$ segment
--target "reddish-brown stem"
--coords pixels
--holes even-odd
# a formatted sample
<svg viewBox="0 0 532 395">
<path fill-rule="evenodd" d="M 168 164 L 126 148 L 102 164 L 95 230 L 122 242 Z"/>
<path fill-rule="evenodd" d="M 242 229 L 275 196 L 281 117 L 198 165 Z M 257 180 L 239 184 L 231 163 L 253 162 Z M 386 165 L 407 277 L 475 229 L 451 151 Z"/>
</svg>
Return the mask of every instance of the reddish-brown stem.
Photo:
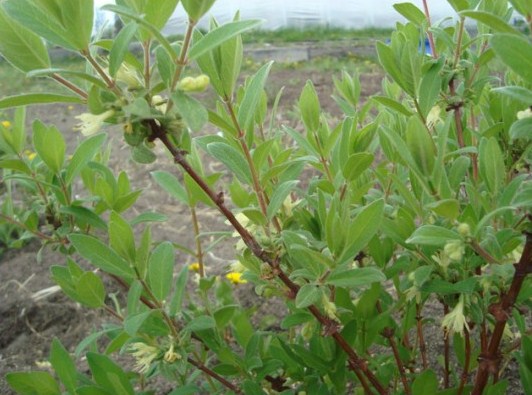
<svg viewBox="0 0 532 395">
<path fill-rule="evenodd" d="M 106 305 L 103 306 L 103 307 L 105 311 L 116 318 L 120 321 L 124 320 L 122 319 L 124 318 L 108 306 Z"/>
<path fill-rule="evenodd" d="M 449 388 L 450 382 L 449 377 L 450 379 L 450 346 L 447 329 L 444 329 L 444 375 L 443 379 L 444 383 L 444 388 Z M 441 302 L 443 303 L 444 316 L 449 313 L 449 306 L 445 302 Z"/>
<path fill-rule="evenodd" d="M 409 395 L 411 394 L 411 392 L 407 377 L 406 376 L 406 371 L 403 362 L 400 357 L 399 351 L 394 337 L 394 333 L 393 329 L 388 327 L 389 328 L 385 328 L 382 334 L 388 341 L 393 352 L 394 358 L 398 367 L 400 375 L 401 380 L 406 394 Z M 382 305 L 378 300 L 376 304 L 377 311 L 381 314 L 383 313 Z"/>
<path fill-rule="evenodd" d="M 2 213 L 0 213 L 0 218 L 6 221 L 7 222 L 12 224 L 31 233 L 40 239 L 52 242 L 55 241 L 59 241 L 50 236 L 47 235 L 37 230 L 34 230 L 30 228 L 25 224 L 16 220 L 13 218 Z"/>
<path fill-rule="evenodd" d="M 150 121 L 149 124 L 152 131 L 152 139 L 159 139 L 172 155 L 175 162 L 183 168 L 183 169 L 209 197 L 234 228 L 240 235 L 244 242 L 250 250 L 257 258 L 270 265 L 277 276 L 290 291 L 291 296 L 295 298 L 299 290 L 299 286 L 293 282 L 283 270 L 279 267 L 278 261 L 271 256 L 268 252 L 264 250 L 252 235 L 242 225 L 224 203 L 223 198 L 212 190 L 203 179 L 190 165 L 186 159 L 183 152 L 177 149 L 168 138 L 165 131 L 154 121 Z M 323 327 L 325 334 L 332 336 L 337 343 L 344 351 L 348 356 L 349 362 L 349 366 L 355 373 L 359 379 L 364 376 L 368 379 L 376 390 L 382 395 L 386 395 L 388 391 L 379 381 L 373 373 L 367 366 L 366 361 L 359 357 L 355 351 L 347 342 L 338 331 L 338 324 L 333 320 L 324 316 L 316 306 L 309 306 L 309 310 Z M 364 379 L 361 382 L 367 392 L 371 393 Z"/>
<path fill-rule="evenodd" d="M 201 363 L 195 360 L 190 357 L 187 357 L 187 362 L 194 366 L 216 380 L 229 389 L 237 394 L 242 394 L 241 390 L 233 384 L 207 367 Z"/>
<path fill-rule="evenodd" d="M 424 13 L 425 13 L 426 18 L 428 26 L 427 33 L 429 40 L 429 45 L 430 45 L 433 58 L 438 58 L 432 32 L 430 31 L 431 25 L 431 21 L 427 0 L 423 0 Z"/>
<path fill-rule="evenodd" d="M 88 94 L 82 89 L 76 85 L 60 76 L 59 74 L 55 73 L 54 73 L 50 76 L 56 81 L 64 86 L 84 99 L 88 99 Z"/>
<path fill-rule="evenodd" d="M 498 371 L 500 358 L 500 353 L 499 348 L 506 324 L 512 309 L 521 289 L 526 276 L 532 272 L 532 233 L 526 233 L 526 240 L 525 247 L 520 260 L 515 266 L 515 271 L 513 279 L 509 289 L 501 298 L 499 303 L 490 306 L 490 312 L 495 318 L 495 326 L 486 352 L 482 353 L 479 358 L 479 365 L 474 386 L 472 391 L 472 395 L 481 395 L 487 383 L 489 374 L 494 374 Z"/>
<path fill-rule="evenodd" d="M 88 61 L 98 74 L 105 82 L 108 88 L 112 90 L 116 95 L 121 96 L 121 92 L 119 88 L 118 88 L 116 84 L 107 73 L 99 64 L 94 58 L 88 50 L 84 50 L 80 52 Z"/>
<path fill-rule="evenodd" d="M 416 303 L 416 308 L 417 332 L 418 342 L 419 346 L 422 360 L 422 364 L 424 369 L 428 369 L 428 361 L 426 353 L 426 343 L 425 345 L 422 323 L 422 307 L 420 303 Z"/>
<path fill-rule="evenodd" d="M 469 373 L 470 364 L 471 356 L 471 345 L 469 332 L 464 330 L 465 344 L 465 355 L 464 366 L 458 390 L 457 391 L 457 395 L 462 395 Z"/>
</svg>

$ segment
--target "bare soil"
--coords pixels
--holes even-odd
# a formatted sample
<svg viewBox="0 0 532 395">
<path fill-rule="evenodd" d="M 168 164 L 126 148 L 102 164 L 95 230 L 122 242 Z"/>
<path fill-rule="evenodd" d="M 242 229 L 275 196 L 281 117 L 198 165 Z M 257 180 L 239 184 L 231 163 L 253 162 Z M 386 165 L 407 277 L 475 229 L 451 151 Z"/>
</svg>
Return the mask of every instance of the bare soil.
<svg viewBox="0 0 532 395">
<path fill-rule="evenodd" d="M 78 343 L 93 331 L 100 329 L 102 323 L 110 319 L 103 312 L 82 308 L 58 291 L 36 302 L 35 293 L 55 285 L 49 277 L 50 265 L 64 264 L 66 257 L 48 248 L 43 248 L 37 259 L 37 253 L 41 247 L 38 241 L 33 241 L 20 250 L 12 250 L 0 257 L 0 394 L 12 394 L 4 379 L 6 372 L 45 369 L 41 363 L 47 360 L 52 339 L 57 337 L 69 351 L 73 351 Z M 154 240 L 169 240 L 187 246 L 193 246 L 193 236 L 190 230 L 188 208 L 178 204 L 152 182 L 149 172 L 158 169 L 172 170 L 173 166 L 170 159 L 160 149 L 158 161 L 150 166 L 139 165 L 131 161 L 129 148 L 121 142 L 120 132 L 114 135 L 111 165 L 118 170 L 126 170 L 135 188 L 142 188 L 144 192 L 134 208 L 137 214 L 149 210 L 167 214 L 171 220 L 153 227 Z M 280 87 L 285 87 L 279 110 L 281 122 L 297 127 L 297 117 L 290 116 L 307 79 L 312 80 L 320 97 L 323 110 L 336 118 L 341 113 L 332 99 L 332 77 L 329 73 L 304 71 L 299 69 L 273 68 L 268 84 L 268 92 L 274 95 Z M 74 116 L 83 110 L 82 106 L 71 108 L 60 105 L 35 107 L 28 115 L 29 122 L 36 116 L 46 123 L 54 123 L 64 132 L 71 150 L 81 138 L 73 129 L 76 122 Z M 211 273 L 223 273 L 233 254 L 233 241 L 221 244 L 206 261 Z M 204 231 L 228 230 L 223 220 L 211 209 L 200 207 L 198 214 Z M 382 76 L 378 73 L 362 75 L 363 99 L 379 90 Z M 238 293 L 244 304 L 250 306 L 256 301 L 251 286 L 243 286 Z M 514 365 L 511 370 L 512 382 L 510 386 L 512 394 L 523 394 Z M 279 314 L 280 306 L 268 303 L 260 308 L 263 315 Z M 106 280 L 107 291 L 119 294 L 123 291 L 109 279 Z M 435 351 L 441 346 L 441 341 L 431 337 L 429 332 L 427 344 Z M 183 265 L 191 262 L 185 255 L 179 255 L 176 271 Z M 168 393 L 170 388 L 161 383 L 156 390 L 158 395 Z M 441 337 L 439 327 L 435 326 L 434 335 Z M 214 162 L 209 166 L 218 167 Z"/>
</svg>

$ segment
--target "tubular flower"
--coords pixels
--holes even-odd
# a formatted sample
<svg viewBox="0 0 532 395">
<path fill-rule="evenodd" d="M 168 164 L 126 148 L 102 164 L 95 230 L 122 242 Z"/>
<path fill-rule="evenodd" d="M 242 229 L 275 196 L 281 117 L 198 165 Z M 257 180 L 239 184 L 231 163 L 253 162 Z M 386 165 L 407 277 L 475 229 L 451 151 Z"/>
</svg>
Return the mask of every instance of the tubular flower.
<svg viewBox="0 0 532 395">
<path fill-rule="evenodd" d="M 182 356 L 174 351 L 174 347 L 173 342 L 170 346 L 170 347 L 165 353 L 163 358 L 165 362 L 170 363 L 172 363 L 182 358 Z"/>
<path fill-rule="evenodd" d="M 84 113 L 75 117 L 81 121 L 77 124 L 74 130 L 79 130 L 84 136 L 88 136 L 97 133 L 100 129 L 105 121 L 109 118 L 114 115 L 114 110 L 108 110 L 98 115 L 88 113 Z"/>
<path fill-rule="evenodd" d="M 463 338 L 464 334 L 464 327 L 469 332 L 469 327 L 467 323 L 466 318 L 464 314 L 464 305 L 463 296 L 460 296 L 458 303 L 452 311 L 445 315 L 442 321 L 442 326 L 446 332 L 445 333 L 446 336 L 450 335 L 448 334 L 459 333 Z"/>
<path fill-rule="evenodd" d="M 434 126 L 442 121 L 440 117 L 441 109 L 437 104 L 436 106 L 432 107 L 427 116 L 426 121 L 427 125 L 430 129 L 434 128 Z"/>
<path fill-rule="evenodd" d="M 532 117 L 532 108 L 528 108 L 522 111 L 517 112 L 517 119 L 519 119 L 519 120 L 527 118 Z"/>
<path fill-rule="evenodd" d="M 239 284 L 244 284 L 248 282 L 240 277 L 242 277 L 242 273 L 236 272 L 229 272 L 225 277 L 232 283 L 236 285 Z"/>
<path fill-rule="evenodd" d="M 166 99 L 159 95 L 154 95 L 151 99 L 151 103 L 155 108 L 156 109 L 162 113 L 165 114 L 167 110 L 167 99 Z"/>
<path fill-rule="evenodd" d="M 125 83 L 129 89 L 141 88 L 141 83 L 135 70 L 131 68 L 124 63 L 122 63 L 116 73 L 116 80 Z"/>
<path fill-rule="evenodd" d="M 205 90 L 209 84 L 210 80 L 208 76 L 204 74 L 197 77 L 186 77 L 182 79 L 179 83 L 179 88 L 186 92 L 200 92 Z"/>
<path fill-rule="evenodd" d="M 159 352 L 158 348 L 146 344 L 141 342 L 132 343 L 129 347 L 129 350 L 135 359 L 136 361 L 136 368 L 139 373 L 144 374 L 148 372 L 152 363 L 158 356 Z"/>
</svg>

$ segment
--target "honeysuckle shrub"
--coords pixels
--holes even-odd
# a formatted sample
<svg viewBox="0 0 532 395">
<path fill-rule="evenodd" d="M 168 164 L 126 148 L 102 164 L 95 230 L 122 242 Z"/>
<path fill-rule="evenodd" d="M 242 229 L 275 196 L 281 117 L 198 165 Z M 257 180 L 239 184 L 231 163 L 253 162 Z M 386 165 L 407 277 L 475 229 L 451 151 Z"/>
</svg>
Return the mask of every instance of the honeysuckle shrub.
<svg viewBox="0 0 532 395">
<path fill-rule="evenodd" d="M 15 216 L 4 210 L 1 219 L 66 254 L 65 264 L 51 267 L 51 277 L 70 298 L 89 308 L 103 309 L 109 313 L 109 324 L 82 342 L 72 354 L 56 339 L 51 346 L 50 370 L 8 373 L 7 382 L 20 394 L 149 394 L 152 381 L 159 376 L 171 383 L 173 394 L 208 393 L 269 394 L 375 394 L 501 394 L 510 389 L 503 370 L 515 358 L 525 393 L 532 389 L 532 345 L 530 330 L 532 250 L 531 217 L 532 45 L 530 41 L 531 7 L 528 0 L 448 0 L 456 14 L 454 20 L 430 21 L 430 9 L 403 2 L 394 7 L 408 22 L 398 24 L 388 42 L 377 42 L 376 51 L 385 74 L 381 93 L 362 103 L 359 76 L 345 72 L 332 78 L 335 100 L 345 115 L 337 121 L 324 116 L 312 81 L 305 83 L 298 102 L 302 131 L 275 121 L 278 100 L 264 93 L 272 63 L 265 64 L 239 84 L 243 32 L 259 26 L 260 21 L 238 19 L 221 25 L 212 19 L 207 33 L 196 28 L 215 0 L 182 0 L 189 17 L 183 41 L 170 42 L 160 33 L 179 0 L 118 0 L 105 8 L 119 15 L 125 26 L 113 40 L 92 36 L 93 2 L 89 0 L 1 0 L 0 5 L 0 53 L 11 65 L 32 77 L 50 77 L 72 93 L 21 94 L 0 99 L 0 108 L 19 107 L 11 123 L 1 125 L 3 181 L 34 191 L 31 213 Z M 152 178 L 190 211 L 195 243 L 184 248 L 196 262 L 189 267 L 175 260 L 177 240 L 152 240 L 150 225 L 166 218 L 155 213 L 127 214 L 142 191 L 132 189 L 126 172 L 112 173 L 103 125 L 118 124 L 134 160 L 140 163 L 175 161 L 175 172 L 155 171 Z M 234 261 L 227 279 L 207 275 L 205 253 L 218 245 L 205 243 L 196 212 L 198 205 L 209 207 L 226 221 L 235 238 Z M 51 102 L 85 103 L 77 129 L 87 137 L 68 157 L 64 138 L 56 127 L 33 119 L 31 138 L 26 130 L 23 106 Z M 248 282 L 263 303 L 284 303 L 287 313 L 269 328 L 252 326 L 258 321 L 232 294 L 234 284 Z M 86 60 L 85 73 L 54 68 L 46 44 L 65 48 Z M 102 280 L 105 275 L 127 289 L 124 302 L 109 297 Z M 217 103 L 208 109 L 196 93 L 208 89 L 217 94 Z M 202 167 L 205 160 L 221 161 L 225 169 L 219 174 Z M 114 354 L 131 355 L 135 365 L 115 362 Z M 77 359 L 86 357 L 90 372 L 78 371 Z M 143 48 L 140 56 L 129 49 L 135 41 Z M 427 342 L 441 342 L 441 349 L 427 350 Z M 154 146 L 163 146 L 169 155 L 156 155 Z M 82 181 L 83 193 L 73 193 L 76 181 Z M 94 269 L 82 269 L 81 261 L 89 262 Z M 438 335 L 427 338 L 428 328 Z"/>
</svg>

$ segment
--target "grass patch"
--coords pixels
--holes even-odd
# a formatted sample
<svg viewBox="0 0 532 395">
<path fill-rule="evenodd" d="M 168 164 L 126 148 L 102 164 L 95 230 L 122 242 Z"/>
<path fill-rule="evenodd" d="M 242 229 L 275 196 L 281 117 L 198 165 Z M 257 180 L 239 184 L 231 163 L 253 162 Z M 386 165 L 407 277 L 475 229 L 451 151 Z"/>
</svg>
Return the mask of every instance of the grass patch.
<svg viewBox="0 0 532 395">
<path fill-rule="evenodd" d="M 359 39 L 377 39 L 389 37 L 393 29 L 374 28 L 360 29 L 351 29 L 327 27 L 316 27 L 312 28 L 299 29 L 293 28 L 284 28 L 272 31 L 262 30 L 253 30 L 243 35 L 243 43 L 282 43 L 303 42 L 337 41 Z"/>
</svg>

